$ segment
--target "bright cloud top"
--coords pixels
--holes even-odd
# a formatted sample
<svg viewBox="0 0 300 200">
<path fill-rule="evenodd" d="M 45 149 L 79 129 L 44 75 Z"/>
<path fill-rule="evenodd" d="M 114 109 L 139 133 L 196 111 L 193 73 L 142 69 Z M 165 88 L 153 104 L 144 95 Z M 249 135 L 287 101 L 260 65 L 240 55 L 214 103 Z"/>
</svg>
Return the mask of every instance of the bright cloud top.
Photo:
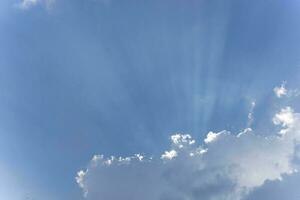
<svg viewBox="0 0 300 200">
<path fill-rule="evenodd" d="M 281 124 L 286 127 L 289 126 L 293 125 L 294 123 L 294 117 L 293 112 L 294 112 L 292 108 L 291 107 L 287 107 L 282 109 L 281 110 L 281 111 L 275 115 L 273 119 L 273 123 L 277 125 Z"/>
<path fill-rule="evenodd" d="M 249 128 L 236 135 L 226 131 L 222 131 L 218 133 L 209 132 L 206 137 L 203 145 L 197 146 L 190 135 L 174 134 L 171 138 L 171 144 L 170 149 L 164 152 L 159 159 L 149 158 L 137 154 L 131 157 L 120 158 L 114 157 L 106 158 L 102 155 L 95 155 L 85 171 L 79 171 L 75 180 L 83 190 L 86 198 L 92 200 L 96 199 L 117 200 L 121 199 L 142 200 L 197 200 L 201 199 L 210 200 L 239 200 L 246 196 L 251 190 L 264 184 L 265 180 L 280 180 L 284 174 L 290 174 L 297 171 L 298 167 L 293 161 L 299 153 L 295 150 L 300 141 L 300 114 L 295 112 L 289 107 L 283 109 L 273 117 L 273 122 L 277 125 L 281 125 L 281 132 L 286 134 L 277 134 L 267 137 L 263 137 L 253 131 Z"/>
</svg>

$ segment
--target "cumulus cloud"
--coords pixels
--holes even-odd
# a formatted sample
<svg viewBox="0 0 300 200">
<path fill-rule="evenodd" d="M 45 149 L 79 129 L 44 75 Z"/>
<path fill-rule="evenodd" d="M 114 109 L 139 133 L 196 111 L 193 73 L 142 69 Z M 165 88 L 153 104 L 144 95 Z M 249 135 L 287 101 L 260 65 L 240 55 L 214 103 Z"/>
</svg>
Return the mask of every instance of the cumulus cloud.
<svg viewBox="0 0 300 200">
<path fill-rule="evenodd" d="M 149 157 L 139 154 L 129 157 L 106 157 L 102 155 L 95 155 L 88 165 L 87 169 L 78 172 L 76 179 L 77 183 L 82 189 L 85 195 L 86 199 L 93 200 L 99 199 L 114 200 L 122 199 L 127 200 L 221 200 L 240 200 L 246 197 L 252 190 L 261 186 L 267 181 L 281 180 L 284 176 L 292 174 L 298 170 L 298 165 L 295 161 L 295 156 L 299 155 L 300 129 L 300 114 L 295 112 L 289 106 L 278 112 L 273 119 L 274 124 L 281 127 L 280 133 L 284 132 L 284 134 L 277 134 L 267 137 L 248 128 L 237 134 L 233 134 L 228 131 L 222 131 L 217 133 L 209 132 L 203 143 L 198 145 L 189 134 L 176 134 L 170 137 L 171 141 L 170 148 L 157 158 Z"/>
<path fill-rule="evenodd" d="M 274 92 L 277 97 L 280 98 L 285 97 L 283 96 L 290 97 L 296 97 L 300 95 L 300 94 L 299 90 L 295 89 L 288 89 L 286 88 L 286 84 L 287 82 L 285 81 L 283 82 L 282 83 L 280 87 L 278 87 L 278 86 L 273 89 Z"/>
<path fill-rule="evenodd" d="M 278 98 L 280 98 L 287 95 L 287 89 L 285 88 L 286 82 L 283 82 L 280 87 L 275 87 L 273 90 L 275 94 Z"/>
<path fill-rule="evenodd" d="M 52 8 L 50 7 L 54 4 L 55 0 L 23 0 L 16 4 L 16 6 L 22 10 L 26 10 L 38 5 L 42 5 L 46 7 L 47 9 Z"/>
<path fill-rule="evenodd" d="M 291 107 L 287 107 L 282 109 L 281 110 L 281 111 L 274 116 L 273 119 L 273 123 L 277 125 L 281 124 L 286 127 L 286 126 L 290 126 L 294 124 L 294 112 L 292 108 Z"/>
<path fill-rule="evenodd" d="M 163 159 L 167 159 L 170 160 L 177 156 L 177 152 L 175 150 L 171 150 L 169 151 L 165 151 L 165 153 L 161 155 L 162 160 Z"/>
</svg>

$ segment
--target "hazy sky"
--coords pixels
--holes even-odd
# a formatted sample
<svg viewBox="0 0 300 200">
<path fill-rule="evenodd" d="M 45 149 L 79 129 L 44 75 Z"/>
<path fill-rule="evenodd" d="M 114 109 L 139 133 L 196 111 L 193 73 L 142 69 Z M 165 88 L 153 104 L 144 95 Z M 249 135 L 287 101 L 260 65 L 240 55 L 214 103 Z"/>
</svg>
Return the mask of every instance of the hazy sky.
<svg viewBox="0 0 300 200">
<path fill-rule="evenodd" d="M 0 168 L 2 175 L 0 182 L 0 199 L 13 200 L 142 200 L 274 200 L 278 199 L 299 200 L 300 192 L 297 187 L 300 183 L 299 167 L 300 161 L 300 103 L 300 11 L 300 0 L 104 0 L 0 0 Z"/>
</svg>

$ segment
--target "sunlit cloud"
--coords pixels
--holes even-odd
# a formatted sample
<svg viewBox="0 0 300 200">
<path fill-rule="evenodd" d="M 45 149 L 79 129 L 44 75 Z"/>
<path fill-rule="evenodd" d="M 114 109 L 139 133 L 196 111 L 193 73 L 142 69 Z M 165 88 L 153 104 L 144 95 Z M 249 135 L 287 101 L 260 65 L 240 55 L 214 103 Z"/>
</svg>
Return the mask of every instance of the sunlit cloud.
<svg viewBox="0 0 300 200">
<path fill-rule="evenodd" d="M 280 133 L 284 132 L 284 134 L 275 133 L 268 137 L 262 137 L 260 133 L 248 128 L 239 133 L 235 134 L 225 130 L 217 133 L 211 132 L 208 133 L 202 144 L 197 145 L 195 140 L 189 134 L 175 134 L 171 136 L 171 142 L 169 150 L 164 151 L 159 158 L 147 158 L 147 156 L 140 157 L 136 155 L 129 157 L 117 157 L 113 156 L 108 158 L 102 155 L 96 155 L 90 162 L 86 170 L 79 171 L 76 177 L 77 184 L 83 189 L 85 197 L 90 200 L 103 199 L 109 200 L 126 199 L 136 200 L 141 199 L 148 200 L 165 200 L 176 199 L 180 200 L 185 199 L 196 200 L 200 199 L 217 200 L 240 200 L 247 196 L 252 190 L 261 186 L 268 180 L 281 180 L 284 175 L 295 173 L 298 169 L 298 165 L 293 162 L 293 158 L 299 154 L 295 147 L 300 143 L 300 114 L 294 112 L 293 108 L 287 107 L 279 111 L 273 118 L 274 125 L 280 126 Z"/>
<path fill-rule="evenodd" d="M 299 90 L 295 89 L 287 89 L 286 86 L 287 82 L 285 80 L 281 85 L 279 88 L 278 86 L 273 89 L 273 90 L 275 94 L 278 98 L 287 97 L 299 96 L 300 94 Z"/>
<path fill-rule="evenodd" d="M 285 87 L 286 82 L 283 82 L 280 87 L 275 87 L 274 90 L 275 95 L 279 98 L 283 97 L 283 96 L 287 95 L 287 89 Z"/>
</svg>

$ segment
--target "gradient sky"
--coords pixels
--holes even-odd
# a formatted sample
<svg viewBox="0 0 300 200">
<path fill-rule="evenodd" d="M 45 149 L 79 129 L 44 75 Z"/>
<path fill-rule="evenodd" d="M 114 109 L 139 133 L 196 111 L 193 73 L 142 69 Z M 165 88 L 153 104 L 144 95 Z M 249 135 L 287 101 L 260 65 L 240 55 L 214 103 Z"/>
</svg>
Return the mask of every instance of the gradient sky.
<svg viewBox="0 0 300 200">
<path fill-rule="evenodd" d="M 282 107 L 292 106 L 295 111 L 300 110 L 299 97 L 278 99 L 272 89 L 286 81 L 286 87 L 296 91 L 300 87 L 300 0 L 292 0 L 116 0 L 1 0 L 0 5 L 0 169 L 3 174 L 0 183 L 0 198 L 8 200 L 79 200 L 84 198 L 83 193 L 75 180 L 76 173 L 87 166 L 93 155 L 97 154 L 127 156 L 140 152 L 152 156 L 158 156 L 169 148 L 170 135 L 178 132 L 189 134 L 198 141 L 202 141 L 209 131 L 219 132 L 226 129 L 236 134 L 249 126 L 266 136 L 279 130 L 272 124 L 272 118 Z M 283 195 L 281 199 L 295 199 L 300 196 L 295 185 L 300 183 L 300 176 L 285 175 L 284 182 L 267 181 L 263 186 L 252 193 L 247 199 L 265 199 L 275 187 Z M 252 112 L 253 122 L 249 122 L 248 113 Z M 275 199 L 277 195 L 266 199 Z"/>
</svg>

